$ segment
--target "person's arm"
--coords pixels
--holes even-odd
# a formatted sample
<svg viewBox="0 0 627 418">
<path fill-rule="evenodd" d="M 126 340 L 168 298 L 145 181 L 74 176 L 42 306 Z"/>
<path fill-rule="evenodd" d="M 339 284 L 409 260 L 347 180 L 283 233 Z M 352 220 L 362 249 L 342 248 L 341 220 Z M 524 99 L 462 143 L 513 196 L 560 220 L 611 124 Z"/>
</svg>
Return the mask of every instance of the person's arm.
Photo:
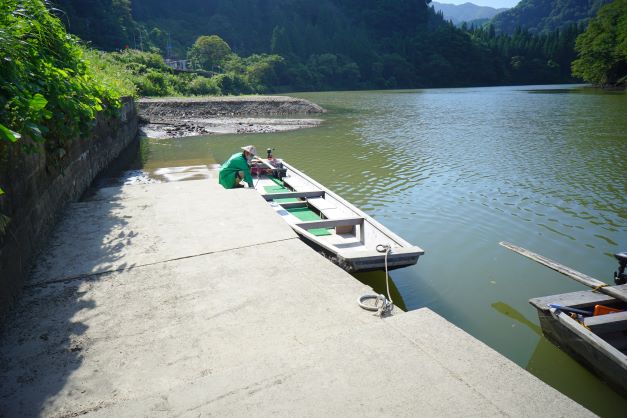
<svg viewBox="0 0 627 418">
<path fill-rule="evenodd" d="M 247 164 L 246 167 L 246 169 L 244 171 L 244 180 L 247 184 L 248 182 L 249 187 L 253 187 L 254 184 L 253 181 L 251 174 L 250 168 Z"/>
<path fill-rule="evenodd" d="M 244 158 L 243 157 L 240 161 L 239 166 L 239 171 L 243 171 L 244 173 L 244 180 L 251 188 L 254 185 L 251 173 L 250 168 Z"/>
</svg>

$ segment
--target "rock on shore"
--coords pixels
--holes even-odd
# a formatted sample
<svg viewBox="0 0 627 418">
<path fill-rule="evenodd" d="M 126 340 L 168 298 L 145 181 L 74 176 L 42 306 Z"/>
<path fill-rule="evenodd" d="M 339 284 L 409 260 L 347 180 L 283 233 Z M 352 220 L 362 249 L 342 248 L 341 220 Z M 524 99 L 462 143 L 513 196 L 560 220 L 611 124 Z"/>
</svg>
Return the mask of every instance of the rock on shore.
<svg viewBox="0 0 627 418">
<path fill-rule="evenodd" d="M 284 118 L 289 115 L 307 116 L 324 113 L 324 109 L 316 104 L 303 99 L 284 96 L 229 96 L 225 97 L 201 98 L 161 98 L 141 99 L 137 101 L 138 112 L 144 123 L 141 129 L 146 137 L 163 138 L 214 134 L 272 132 L 285 131 L 320 125 L 321 120 L 309 117 Z"/>
</svg>

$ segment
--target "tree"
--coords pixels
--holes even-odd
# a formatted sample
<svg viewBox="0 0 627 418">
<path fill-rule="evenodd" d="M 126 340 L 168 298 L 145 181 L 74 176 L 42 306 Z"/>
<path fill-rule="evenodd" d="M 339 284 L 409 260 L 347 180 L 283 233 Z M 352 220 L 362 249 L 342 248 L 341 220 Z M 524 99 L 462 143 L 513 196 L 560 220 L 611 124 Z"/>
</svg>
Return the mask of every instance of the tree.
<svg viewBox="0 0 627 418">
<path fill-rule="evenodd" d="M 44 4 L 54 4 L 53 11 L 66 26 L 68 31 L 80 37 L 81 39 L 91 41 L 94 45 L 106 50 L 119 50 L 128 45 L 134 46 L 132 42 L 134 35 L 138 29 L 137 24 L 133 19 L 131 12 L 131 0 L 56 0 L 54 1 L 45 1 Z"/>
<path fill-rule="evenodd" d="M 192 65 L 207 70 L 214 70 L 220 67 L 232 54 L 231 48 L 229 46 L 223 39 L 216 35 L 212 35 L 210 36 L 200 36 L 193 45 L 188 53 L 188 58 L 192 61 Z"/>
<path fill-rule="evenodd" d="M 578 76 L 589 82 L 600 85 L 625 85 L 627 81 L 627 0 L 616 0 L 600 9 L 598 15 L 592 20 L 584 33 L 577 37 L 576 46 L 579 56 L 572 64 L 573 75 Z"/>
<path fill-rule="evenodd" d="M 292 49 L 289 37 L 287 36 L 285 28 L 280 26 L 275 26 L 272 33 L 270 51 L 274 54 L 290 54 L 292 51 Z"/>
</svg>

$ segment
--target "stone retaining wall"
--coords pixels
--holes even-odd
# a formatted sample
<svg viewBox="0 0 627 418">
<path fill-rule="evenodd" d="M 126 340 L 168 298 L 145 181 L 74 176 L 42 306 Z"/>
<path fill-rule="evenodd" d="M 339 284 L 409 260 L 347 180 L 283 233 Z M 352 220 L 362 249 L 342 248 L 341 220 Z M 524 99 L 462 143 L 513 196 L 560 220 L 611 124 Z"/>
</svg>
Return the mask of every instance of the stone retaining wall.
<svg viewBox="0 0 627 418">
<path fill-rule="evenodd" d="M 11 218 L 10 222 L 4 234 L 0 233 L 0 323 L 23 286 L 29 272 L 30 263 L 50 233 L 61 211 L 67 203 L 78 200 L 98 173 L 120 154 L 137 136 L 137 114 L 134 102 L 131 98 L 125 100 L 117 118 L 108 117 L 103 114 L 98 115 L 95 126 L 90 136 L 73 141 L 67 153 L 61 159 L 59 164 L 51 164 L 44 152 L 26 153 L 18 146 L 12 146 L 4 150 L 0 164 L 0 187 L 7 193 L 0 197 L 0 213 Z"/>
</svg>

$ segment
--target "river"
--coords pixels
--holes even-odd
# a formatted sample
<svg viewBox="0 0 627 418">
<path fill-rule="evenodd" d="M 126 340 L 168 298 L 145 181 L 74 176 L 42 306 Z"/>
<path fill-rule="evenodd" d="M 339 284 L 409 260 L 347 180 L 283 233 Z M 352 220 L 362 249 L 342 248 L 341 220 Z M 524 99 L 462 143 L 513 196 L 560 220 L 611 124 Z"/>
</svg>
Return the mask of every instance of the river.
<svg viewBox="0 0 627 418">
<path fill-rule="evenodd" d="M 609 282 L 618 265 L 612 254 L 627 250 L 627 95 L 622 92 L 605 92 L 576 85 L 478 88 L 293 94 L 319 104 L 329 110 L 321 127 L 277 134 L 208 136 L 167 140 L 146 140 L 142 145 L 143 167 L 148 170 L 161 167 L 222 162 L 240 146 L 252 143 L 261 151 L 273 146 L 275 153 L 329 187 L 426 252 L 416 266 L 391 272 L 397 301 L 407 310 L 428 307 L 594 412 L 604 416 L 621 416 L 627 409 L 627 401 L 542 337 L 535 311 L 528 303 L 529 298 L 586 289 L 580 285 L 497 245 L 503 240 L 515 243 L 592 276 Z M 356 277 L 382 291 L 384 284 L 383 273 L 360 274 Z"/>
</svg>

